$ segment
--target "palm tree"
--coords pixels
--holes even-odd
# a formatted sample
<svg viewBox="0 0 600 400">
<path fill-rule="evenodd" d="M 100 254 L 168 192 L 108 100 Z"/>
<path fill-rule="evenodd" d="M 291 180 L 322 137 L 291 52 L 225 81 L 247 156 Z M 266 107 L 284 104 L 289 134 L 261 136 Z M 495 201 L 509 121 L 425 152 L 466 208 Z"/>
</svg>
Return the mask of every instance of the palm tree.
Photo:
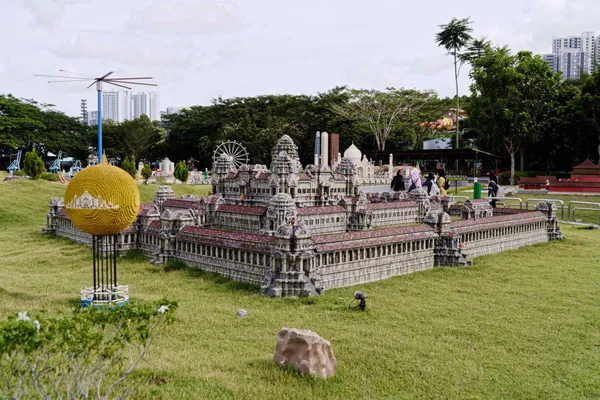
<svg viewBox="0 0 600 400">
<path fill-rule="evenodd" d="M 438 46 L 443 46 L 449 54 L 453 56 L 454 64 L 455 81 L 456 89 L 456 97 L 457 107 L 455 116 L 456 122 L 456 148 L 459 149 L 459 141 L 458 137 L 459 133 L 459 112 L 460 108 L 459 99 L 458 78 L 460 70 L 459 67 L 459 63 L 462 65 L 458 52 L 469 43 L 472 39 L 471 33 L 473 29 L 470 27 L 471 21 L 467 18 L 461 19 L 453 18 L 448 24 L 439 26 L 442 30 L 436 34 L 435 40 Z"/>
<path fill-rule="evenodd" d="M 463 53 L 458 55 L 461 63 L 470 63 L 474 60 L 482 57 L 485 52 L 485 50 L 491 47 L 491 43 L 484 37 L 478 39 L 474 39 L 470 41 L 466 47 L 466 49 Z"/>
</svg>

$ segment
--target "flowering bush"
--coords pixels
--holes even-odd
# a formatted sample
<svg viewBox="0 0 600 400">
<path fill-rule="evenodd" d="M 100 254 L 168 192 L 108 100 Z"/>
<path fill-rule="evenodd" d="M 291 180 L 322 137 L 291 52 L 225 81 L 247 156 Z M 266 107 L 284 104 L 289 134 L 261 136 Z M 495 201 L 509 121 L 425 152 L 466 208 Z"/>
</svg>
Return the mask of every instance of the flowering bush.
<svg viewBox="0 0 600 400">
<path fill-rule="evenodd" d="M 153 340 L 168 326 L 173 322 L 173 314 L 177 307 L 177 302 L 163 300 L 157 303 L 128 305 L 111 309 L 96 310 L 92 308 L 74 311 L 71 315 L 66 315 L 59 318 L 48 318 L 42 313 L 30 315 L 26 312 L 21 312 L 0 323 L 0 398 L 20 399 L 25 398 L 52 398 L 85 399 L 92 397 L 100 399 L 123 398 L 131 395 L 135 387 L 128 378 L 148 350 Z"/>
</svg>

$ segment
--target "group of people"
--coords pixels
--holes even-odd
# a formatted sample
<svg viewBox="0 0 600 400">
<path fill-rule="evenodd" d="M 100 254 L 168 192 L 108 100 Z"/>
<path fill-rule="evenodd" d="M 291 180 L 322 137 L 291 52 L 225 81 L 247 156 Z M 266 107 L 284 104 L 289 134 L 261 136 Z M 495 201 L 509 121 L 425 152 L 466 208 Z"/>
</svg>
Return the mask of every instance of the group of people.
<svg viewBox="0 0 600 400">
<path fill-rule="evenodd" d="M 424 188 L 429 196 L 446 196 L 450 186 L 446 177 L 444 168 L 439 170 L 437 180 L 433 172 L 429 172 L 424 183 L 422 183 L 419 169 L 415 167 L 411 170 L 409 182 L 408 193 L 418 188 Z M 498 197 L 499 187 L 497 176 L 493 170 L 487 173 L 489 177 L 488 190 L 488 197 L 493 208 L 496 208 L 496 202 L 495 197 Z M 392 179 L 391 188 L 394 192 L 404 191 L 406 190 L 404 178 L 401 170 L 398 170 L 397 175 Z"/>
<path fill-rule="evenodd" d="M 433 172 L 429 172 L 424 183 L 422 183 L 419 169 L 415 167 L 411 170 L 409 182 L 408 193 L 419 188 L 424 188 L 429 196 L 446 196 L 449 184 L 446 178 L 444 169 L 439 169 L 437 180 Z M 405 191 L 406 189 L 403 175 L 401 170 L 398 170 L 397 175 L 392 179 L 391 186 L 392 190 L 396 192 L 401 191 Z"/>
</svg>

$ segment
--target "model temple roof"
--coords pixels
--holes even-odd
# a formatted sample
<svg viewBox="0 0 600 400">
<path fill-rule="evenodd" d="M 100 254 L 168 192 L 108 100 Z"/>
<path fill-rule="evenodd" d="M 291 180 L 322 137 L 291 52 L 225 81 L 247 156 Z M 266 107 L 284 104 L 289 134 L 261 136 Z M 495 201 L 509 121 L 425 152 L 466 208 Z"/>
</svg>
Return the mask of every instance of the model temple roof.
<svg viewBox="0 0 600 400">
<path fill-rule="evenodd" d="M 346 211 L 345 207 L 341 206 L 318 206 L 314 207 L 297 208 L 297 215 L 311 215 L 320 214 L 337 213 Z"/>
<path fill-rule="evenodd" d="M 573 168 L 574 170 L 583 169 L 591 169 L 598 170 L 600 174 L 600 167 L 589 159 L 586 159 L 584 162 L 578 165 Z"/>
<path fill-rule="evenodd" d="M 231 205 L 229 204 L 222 204 L 218 206 L 217 211 L 222 212 L 236 213 L 240 214 L 257 215 L 263 215 L 266 211 L 266 207 L 252 206 Z"/>
</svg>

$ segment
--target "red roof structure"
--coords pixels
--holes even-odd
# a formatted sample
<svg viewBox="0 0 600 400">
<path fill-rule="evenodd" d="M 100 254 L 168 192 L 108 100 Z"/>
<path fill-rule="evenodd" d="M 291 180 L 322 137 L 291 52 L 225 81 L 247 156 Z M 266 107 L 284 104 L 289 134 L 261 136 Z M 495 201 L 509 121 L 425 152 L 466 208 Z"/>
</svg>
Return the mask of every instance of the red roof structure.
<svg viewBox="0 0 600 400">
<path fill-rule="evenodd" d="M 599 175 L 600 177 L 600 166 L 599 166 L 587 158 L 584 162 L 578 165 L 573 168 L 572 175 Z"/>
</svg>

